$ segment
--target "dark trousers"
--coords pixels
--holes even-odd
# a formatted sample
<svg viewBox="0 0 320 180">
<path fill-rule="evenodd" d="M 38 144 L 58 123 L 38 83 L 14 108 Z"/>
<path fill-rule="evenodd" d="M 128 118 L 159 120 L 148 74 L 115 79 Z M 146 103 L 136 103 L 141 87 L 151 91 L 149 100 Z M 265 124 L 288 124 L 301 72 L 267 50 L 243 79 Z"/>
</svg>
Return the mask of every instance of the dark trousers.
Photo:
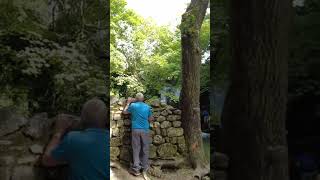
<svg viewBox="0 0 320 180">
<path fill-rule="evenodd" d="M 149 133 L 144 130 L 136 129 L 132 129 L 132 139 L 133 159 L 133 164 L 132 169 L 137 172 L 141 170 L 146 171 L 149 167 L 149 151 L 150 141 L 150 137 Z"/>
</svg>

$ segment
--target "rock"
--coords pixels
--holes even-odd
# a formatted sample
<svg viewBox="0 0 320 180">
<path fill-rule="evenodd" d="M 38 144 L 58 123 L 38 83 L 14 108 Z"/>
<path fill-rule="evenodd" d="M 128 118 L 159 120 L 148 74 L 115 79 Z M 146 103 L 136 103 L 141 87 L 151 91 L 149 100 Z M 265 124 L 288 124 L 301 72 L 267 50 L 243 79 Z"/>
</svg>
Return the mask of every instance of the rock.
<svg viewBox="0 0 320 180">
<path fill-rule="evenodd" d="M 160 104 L 163 108 L 164 107 L 167 105 L 165 102 L 161 102 Z"/>
<path fill-rule="evenodd" d="M 131 125 L 131 120 L 129 119 L 125 119 L 124 121 L 124 125 L 129 126 Z"/>
<path fill-rule="evenodd" d="M 117 122 L 117 127 L 122 127 L 124 125 L 124 121 L 121 119 L 120 118 Z"/>
<path fill-rule="evenodd" d="M 177 143 L 177 137 L 171 137 L 170 139 L 170 143 L 175 144 Z"/>
<path fill-rule="evenodd" d="M 169 115 L 167 118 L 168 121 L 176 121 L 181 119 L 182 118 L 178 115 Z"/>
<path fill-rule="evenodd" d="M 119 128 L 119 136 L 122 137 L 125 135 L 126 129 L 122 127 L 123 128 Z"/>
<path fill-rule="evenodd" d="M 126 103 L 126 99 L 124 98 L 120 98 L 117 104 L 121 106 L 122 106 Z"/>
<path fill-rule="evenodd" d="M 181 121 L 173 121 L 172 123 L 173 127 L 181 127 Z"/>
<path fill-rule="evenodd" d="M 163 116 L 167 116 L 168 114 L 167 110 L 165 110 L 161 112 L 162 117 Z"/>
<path fill-rule="evenodd" d="M 173 106 L 169 105 L 167 105 L 166 108 L 167 110 L 171 110 L 170 111 L 175 109 Z"/>
<path fill-rule="evenodd" d="M 121 114 L 117 113 L 115 113 L 114 115 L 113 113 L 113 118 L 112 119 L 116 121 L 122 119 L 122 118 Z"/>
<path fill-rule="evenodd" d="M 219 152 L 215 152 L 214 154 L 213 152 L 213 167 L 219 169 L 227 169 L 229 165 L 229 160 L 228 156 L 224 154 Z"/>
<path fill-rule="evenodd" d="M 169 137 L 165 137 L 165 141 L 166 143 L 170 143 L 170 138 Z"/>
<path fill-rule="evenodd" d="M 111 131 L 112 135 L 112 136 L 116 137 L 119 136 L 119 128 L 113 128 L 111 129 L 112 133 Z"/>
<path fill-rule="evenodd" d="M 153 166 L 148 169 L 148 173 L 152 176 L 156 177 L 161 178 L 163 172 L 162 171 L 160 166 Z"/>
<path fill-rule="evenodd" d="M 27 155 L 27 156 L 20 158 L 17 160 L 17 164 L 21 165 L 24 164 L 28 164 L 33 165 L 37 162 L 38 158 L 38 157 L 31 155 Z"/>
<path fill-rule="evenodd" d="M 161 126 L 159 127 L 163 128 L 161 129 L 171 127 L 171 122 L 167 121 L 163 121 L 161 124 Z"/>
<path fill-rule="evenodd" d="M 112 128 L 116 128 L 117 126 L 117 125 L 116 121 L 113 121 L 113 119 L 110 123 L 110 127 Z"/>
<path fill-rule="evenodd" d="M 178 143 L 178 152 L 182 154 L 185 154 L 187 150 L 186 144 L 184 143 Z"/>
<path fill-rule="evenodd" d="M 131 145 L 131 137 L 129 135 L 125 135 L 122 140 L 124 145 Z"/>
<path fill-rule="evenodd" d="M 120 99 L 116 96 L 110 96 L 110 105 L 112 105 L 118 102 L 119 100 Z"/>
<path fill-rule="evenodd" d="M 117 157 L 120 155 L 120 151 L 119 147 L 110 147 L 110 159 L 114 160 L 118 158 Z"/>
<path fill-rule="evenodd" d="M 31 153 L 36 154 L 42 154 L 44 150 L 44 147 L 43 146 L 38 144 L 35 144 L 31 146 L 30 145 L 29 149 Z"/>
<path fill-rule="evenodd" d="M 4 156 L 0 157 L 0 166 L 6 166 L 10 165 L 14 163 L 14 157 L 12 156 Z"/>
<path fill-rule="evenodd" d="M 157 152 L 157 147 L 155 145 L 151 144 L 150 143 L 149 152 L 149 158 L 152 158 L 150 159 L 156 158 L 157 155 L 156 150 Z"/>
<path fill-rule="evenodd" d="M 182 136 L 184 132 L 182 128 L 175 128 L 171 127 L 167 129 L 167 136 L 169 137 L 173 137 Z"/>
<path fill-rule="evenodd" d="M 110 146 L 113 147 L 117 147 L 122 145 L 122 142 L 120 137 L 114 137 L 112 138 L 111 138 L 110 142 Z"/>
<path fill-rule="evenodd" d="M 8 150 L 13 151 L 23 151 L 25 148 L 25 146 L 12 146 L 8 148 L 10 149 Z"/>
<path fill-rule="evenodd" d="M 132 158 L 131 147 L 132 146 L 122 146 L 121 150 L 120 151 L 120 160 L 121 160 L 125 161 L 130 162 Z"/>
<path fill-rule="evenodd" d="M 162 116 L 160 116 L 156 119 L 158 122 L 162 122 L 166 120 L 166 117 Z"/>
<path fill-rule="evenodd" d="M 157 135 L 161 135 L 161 131 L 160 127 L 156 128 L 155 127 L 155 132 Z"/>
<path fill-rule="evenodd" d="M 160 116 L 160 112 L 154 112 L 153 115 L 155 118 L 159 117 Z"/>
<path fill-rule="evenodd" d="M 176 110 L 172 113 L 176 115 L 181 115 L 181 113 L 182 111 L 177 109 L 178 110 Z"/>
<path fill-rule="evenodd" d="M 18 167 L 14 167 L 11 180 L 35 180 L 36 178 L 34 171 L 32 166 L 16 166 Z"/>
<path fill-rule="evenodd" d="M 155 131 L 151 130 L 150 129 L 149 133 L 152 138 L 155 134 Z"/>
<path fill-rule="evenodd" d="M 184 136 L 179 136 L 181 137 L 177 137 L 177 142 L 180 144 L 185 144 L 185 140 Z"/>
<path fill-rule="evenodd" d="M 161 129 L 161 135 L 163 136 L 167 136 L 167 130 L 165 129 Z"/>
<path fill-rule="evenodd" d="M 3 180 L 11 180 L 10 167 L 1 167 L 0 165 L 0 179 Z"/>
<path fill-rule="evenodd" d="M 151 106 L 157 108 L 161 106 L 160 101 L 159 99 L 155 99 L 151 101 L 150 104 Z"/>
<path fill-rule="evenodd" d="M 34 139 L 38 139 L 45 136 L 45 134 L 48 136 L 51 129 L 51 126 L 53 122 L 53 119 L 48 119 L 48 117 L 47 113 L 40 113 L 35 115 L 29 120 L 29 121 L 26 127 L 23 132 L 26 136 L 32 137 Z"/>
<path fill-rule="evenodd" d="M 12 144 L 12 141 L 6 140 L 0 140 L 0 146 L 7 146 Z"/>
<path fill-rule="evenodd" d="M 175 156 L 177 152 L 177 146 L 169 143 L 163 143 L 165 144 L 161 144 L 157 149 L 157 152 L 159 156 L 159 157 L 164 158 L 171 158 Z"/>
<path fill-rule="evenodd" d="M 156 145 L 163 144 L 165 141 L 162 137 L 161 135 L 155 135 L 153 138 L 153 143 Z"/>
<path fill-rule="evenodd" d="M 0 111 L 0 137 L 14 132 L 21 128 L 23 126 L 27 124 L 27 119 L 19 115 L 11 109 L 7 108 L 1 108 Z"/>
</svg>

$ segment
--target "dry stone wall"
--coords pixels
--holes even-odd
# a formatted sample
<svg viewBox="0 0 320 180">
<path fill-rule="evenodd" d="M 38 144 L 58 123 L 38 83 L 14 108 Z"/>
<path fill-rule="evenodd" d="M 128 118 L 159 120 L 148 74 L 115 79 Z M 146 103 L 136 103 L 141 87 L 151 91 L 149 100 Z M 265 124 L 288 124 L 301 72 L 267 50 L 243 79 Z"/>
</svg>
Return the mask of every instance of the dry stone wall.
<svg viewBox="0 0 320 180">
<path fill-rule="evenodd" d="M 9 109 L 0 109 L 0 180 L 67 180 L 67 167 L 63 166 L 49 169 L 41 166 L 40 159 L 45 147 L 49 140 L 51 133 L 53 123 L 56 118 L 48 118 L 47 113 L 39 113 L 30 118 L 26 118 L 17 114 L 13 111 Z M 79 121 L 79 117 L 68 115 L 69 119 Z"/>
<path fill-rule="evenodd" d="M 186 148 L 183 128 L 181 126 L 181 110 L 168 105 L 161 104 L 156 101 L 149 104 L 152 106 L 153 116 L 155 117 L 155 121 L 150 124 L 150 142 L 151 140 L 149 156 L 150 160 L 165 159 L 174 159 L 178 157 L 183 157 L 186 153 Z M 113 160 L 122 162 L 127 163 L 131 162 L 132 158 L 131 137 L 131 121 L 129 115 L 123 115 L 122 113 L 125 103 L 124 105 L 125 99 L 119 99 L 121 100 L 115 101 L 111 105 L 111 118 L 110 128 L 111 126 L 110 134 L 111 138 L 110 143 L 110 158 Z"/>
</svg>

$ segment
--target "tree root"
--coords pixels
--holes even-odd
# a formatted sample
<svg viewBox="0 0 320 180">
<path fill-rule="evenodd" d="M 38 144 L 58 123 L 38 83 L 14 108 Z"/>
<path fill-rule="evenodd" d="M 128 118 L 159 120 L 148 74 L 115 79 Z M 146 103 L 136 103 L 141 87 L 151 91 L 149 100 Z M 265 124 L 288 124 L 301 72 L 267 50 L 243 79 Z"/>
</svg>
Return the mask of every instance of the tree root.
<svg viewBox="0 0 320 180">
<path fill-rule="evenodd" d="M 208 165 L 204 167 L 202 166 L 198 166 L 194 171 L 193 175 L 193 179 L 197 179 L 201 180 L 202 178 L 206 176 L 210 176 L 210 169 Z"/>
<path fill-rule="evenodd" d="M 152 160 L 151 165 L 155 166 L 159 166 L 161 169 L 164 168 L 176 168 L 178 169 L 182 167 L 185 163 L 185 159 L 183 158 L 175 158 L 177 159 L 165 160 L 159 160 L 153 161 Z"/>
</svg>

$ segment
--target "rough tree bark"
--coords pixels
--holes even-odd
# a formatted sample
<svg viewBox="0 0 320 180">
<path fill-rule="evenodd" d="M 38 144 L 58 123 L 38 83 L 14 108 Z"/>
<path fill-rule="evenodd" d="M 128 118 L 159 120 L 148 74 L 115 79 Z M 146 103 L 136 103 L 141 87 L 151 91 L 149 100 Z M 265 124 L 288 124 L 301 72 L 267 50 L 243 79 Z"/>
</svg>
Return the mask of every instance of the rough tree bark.
<svg viewBox="0 0 320 180">
<path fill-rule="evenodd" d="M 196 169 L 195 173 L 199 176 L 203 176 L 204 174 L 209 172 L 209 162 L 205 158 L 201 133 L 199 100 L 200 92 L 200 74 L 201 52 L 199 45 L 199 34 L 202 23 L 205 16 L 208 5 L 208 0 L 192 0 L 186 11 L 182 16 L 181 27 L 180 25 L 181 33 L 182 57 L 182 89 L 181 96 L 182 118 L 182 125 L 185 133 L 186 143 L 189 154 L 189 160 L 193 168 Z"/>
<path fill-rule="evenodd" d="M 249 0 L 245 1 L 231 0 L 231 51 L 232 55 L 231 78 L 231 84 L 225 102 L 222 118 L 222 126 L 224 134 L 225 152 L 230 156 L 230 165 L 228 175 L 230 180 L 237 180 L 241 179 L 250 180 L 288 180 L 288 164 L 285 123 L 287 95 L 287 64 L 288 40 L 291 5 L 289 0 Z"/>
</svg>

